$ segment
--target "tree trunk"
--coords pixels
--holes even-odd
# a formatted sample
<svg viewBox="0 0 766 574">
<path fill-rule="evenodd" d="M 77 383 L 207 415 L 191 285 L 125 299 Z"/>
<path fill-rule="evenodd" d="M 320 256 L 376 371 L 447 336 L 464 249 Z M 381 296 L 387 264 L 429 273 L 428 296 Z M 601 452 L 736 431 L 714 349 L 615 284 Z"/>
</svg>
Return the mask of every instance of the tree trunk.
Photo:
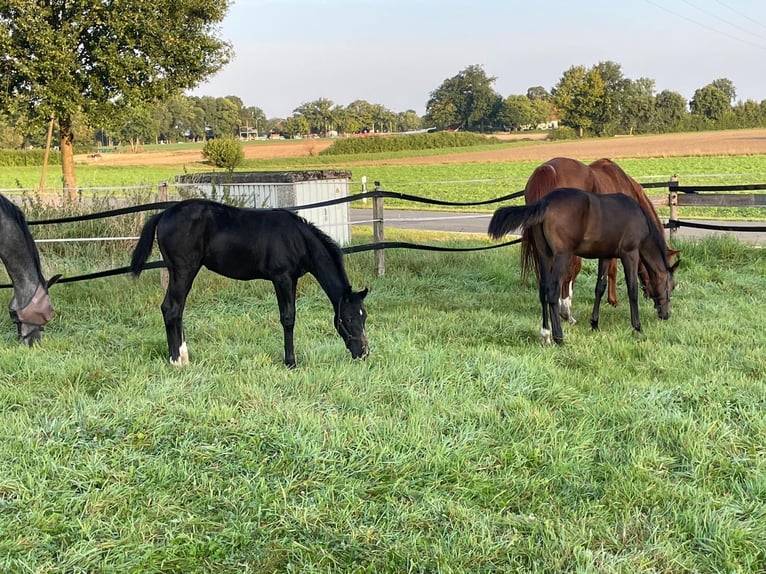
<svg viewBox="0 0 766 574">
<path fill-rule="evenodd" d="M 65 200 L 74 200 L 77 195 L 77 188 L 74 164 L 74 135 L 71 116 L 63 116 L 59 119 L 60 139 L 60 146 L 62 166 L 62 174 Z"/>
</svg>

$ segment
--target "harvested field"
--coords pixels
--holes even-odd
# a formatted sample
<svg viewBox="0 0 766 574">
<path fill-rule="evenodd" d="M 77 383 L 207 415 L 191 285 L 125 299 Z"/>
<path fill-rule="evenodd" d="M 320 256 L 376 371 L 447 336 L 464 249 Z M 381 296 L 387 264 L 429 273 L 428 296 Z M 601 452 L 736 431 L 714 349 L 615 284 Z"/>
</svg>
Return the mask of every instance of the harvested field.
<svg viewBox="0 0 766 574">
<path fill-rule="evenodd" d="M 556 156 L 576 157 L 581 159 L 642 157 L 746 155 L 766 154 L 766 129 L 752 130 L 735 130 L 642 136 L 622 136 L 607 138 L 556 142 L 540 141 L 534 136 L 503 136 L 504 139 L 530 139 L 529 145 L 491 150 L 449 153 L 436 156 L 379 160 L 388 165 L 509 162 L 516 161 L 543 161 Z M 83 155 L 76 158 L 78 162 L 111 165 L 167 165 L 188 164 L 203 161 L 200 150 L 196 148 L 187 150 L 113 153 L 104 154 L 98 159 Z M 300 140 L 296 141 L 260 142 L 254 145 L 244 145 L 246 159 L 266 159 L 314 156 L 332 144 L 331 140 Z"/>
</svg>

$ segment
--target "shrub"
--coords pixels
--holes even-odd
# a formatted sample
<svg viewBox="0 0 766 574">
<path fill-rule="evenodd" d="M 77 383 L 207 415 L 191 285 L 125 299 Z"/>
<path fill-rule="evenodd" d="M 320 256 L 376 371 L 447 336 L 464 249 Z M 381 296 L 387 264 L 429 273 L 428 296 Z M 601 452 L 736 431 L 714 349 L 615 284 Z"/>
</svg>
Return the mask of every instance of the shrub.
<svg viewBox="0 0 766 574">
<path fill-rule="evenodd" d="M 579 139 L 578 133 L 574 128 L 567 126 L 560 126 L 550 131 L 549 138 L 551 140 L 572 140 Z"/>
<path fill-rule="evenodd" d="M 7 149 L 0 149 L 0 166 L 7 167 L 41 166 L 44 160 L 45 150 L 41 149 L 31 150 Z M 59 151 L 51 150 L 48 161 L 49 165 L 61 165 L 61 155 Z"/>
<path fill-rule="evenodd" d="M 406 135 L 380 135 L 365 137 L 355 137 L 337 140 L 330 146 L 319 154 L 321 155 L 353 155 L 358 154 L 418 150 L 469 147 L 484 145 L 489 145 L 503 142 L 497 138 L 469 132 L 438 132 Z"/>
<path fill-rule="evenodd" d="M 240 142 L 233 138 L 222 138 L 210 140 L 203 147 L 202 154 L 205 159 L 216 167 L 225 168 L 232 172 L 244 158 L 244 153 Z"/>
</svg>

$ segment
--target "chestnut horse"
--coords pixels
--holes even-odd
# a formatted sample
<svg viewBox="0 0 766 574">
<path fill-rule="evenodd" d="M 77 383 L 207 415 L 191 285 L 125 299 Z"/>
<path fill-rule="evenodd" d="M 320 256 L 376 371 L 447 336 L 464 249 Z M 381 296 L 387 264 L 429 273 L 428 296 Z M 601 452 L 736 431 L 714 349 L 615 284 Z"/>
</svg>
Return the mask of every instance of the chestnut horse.
<svg viewBox="0 0 766 574">
<path fill-rule="evenodd" d="M 611 160 L 606 158 L 597 160 L 587 165 L 573 158 L 557 157 L 546 162 L 534 170 L 525 187 L 525 204 L 534 203 L 555 189 L 562 187 L 571 187 L 585 190 L 600 194 L 622 193 L 631 197 L 639 203 L 649 215 L 664 239 L 664 227 L 652 204 L 640 184 L 623 171 L 621 167 Z M 576 322 L 572 314 L 571 307 L 574 282 L 581 269 L 581 257 L 574 257 L 562 284 L 560 311 L 562 317 L 572 323 Z M 537 264 L 534 252 L 529 242 L 529 232 L 525 229 L 522 235 L 522 276 L 526 278 L 530 265 Z M 613 306 L 617 305 L 616 283 L 617 267 L 617 259 L 612 259 L 607 270 L 608 287 L 607 300 Z M 647 285 L 648 278 L 643 266 L 639 264 L 639 275 L 643 285 Z M 679 252 L 669 248 L 665 242 L 668 257 L 671 261 Z"/>
<path fill-rule="evenodd" d="M 599 259 L 599 271 L 591 322 L 592 329 L 598 330 L 600 302 L 606 289 L 606 270 L 613 258 L 620 258 L 624 269 L 631 314 L 631 323 L 636 332 L 641 330 L 638 307 L 638 267 L 641 262 L 647 273 L 647 291 L 653 299 L 658 316 L 663 320 L 670 317 L 670 296 L 674 286 L 673 274 L 678 264 L 670 266 L 663 234 L 658 230 L 650 214 L 633 199 L 623 194 L 599 194 L 572 188 L 559 188 L 552 191 L 539 201 L 525 206 L 505 207 L 496 210 L 488 227 L 490 237 L 497 239 L 519 227 L 523 228 L 535 257 L 539 283 L 539 296 L 542 309 L 541 339 L 544 344 L 550 343 L 551 335 L 557 344 L 563 343 L 559 298 L 563 279 L 575 256 Z"/>
</svg>

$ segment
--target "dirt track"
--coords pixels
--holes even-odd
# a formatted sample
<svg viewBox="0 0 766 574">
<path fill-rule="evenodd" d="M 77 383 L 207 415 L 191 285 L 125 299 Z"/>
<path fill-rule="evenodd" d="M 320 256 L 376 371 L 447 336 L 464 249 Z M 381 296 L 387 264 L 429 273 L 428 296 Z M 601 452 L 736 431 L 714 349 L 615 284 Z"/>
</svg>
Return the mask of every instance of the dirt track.
<svg viewBox="0 0 766 574">
<path fill-rule="evenodd" d="M 527 146 L 472 152 L 461 152 L 429 157 L 380 160 L 380 164 L 391 165 L 506 162 L 517 161 L 544 161 L 552 157 L 564 156 L 582 159 L 640 157 L 741 155 L 766 154 L 766 129 L 756 130 L 738 130 L 646 136 L 632 136 L 559 142 L 536 141 Z M 78 162 L 108 165 L 173 165 L 204 162 L 199 149 L 133 153 L 103 153 L 99 159 L 77 156 Z M 331 140 L 299 140 L 295 141 L 263 142 L 244 146 L 245 157 L 249 159 L 265 159 L 314 156 L 331 144 Z M 524 139 L 517 136 L 503 139 Z"/>
</svg>

